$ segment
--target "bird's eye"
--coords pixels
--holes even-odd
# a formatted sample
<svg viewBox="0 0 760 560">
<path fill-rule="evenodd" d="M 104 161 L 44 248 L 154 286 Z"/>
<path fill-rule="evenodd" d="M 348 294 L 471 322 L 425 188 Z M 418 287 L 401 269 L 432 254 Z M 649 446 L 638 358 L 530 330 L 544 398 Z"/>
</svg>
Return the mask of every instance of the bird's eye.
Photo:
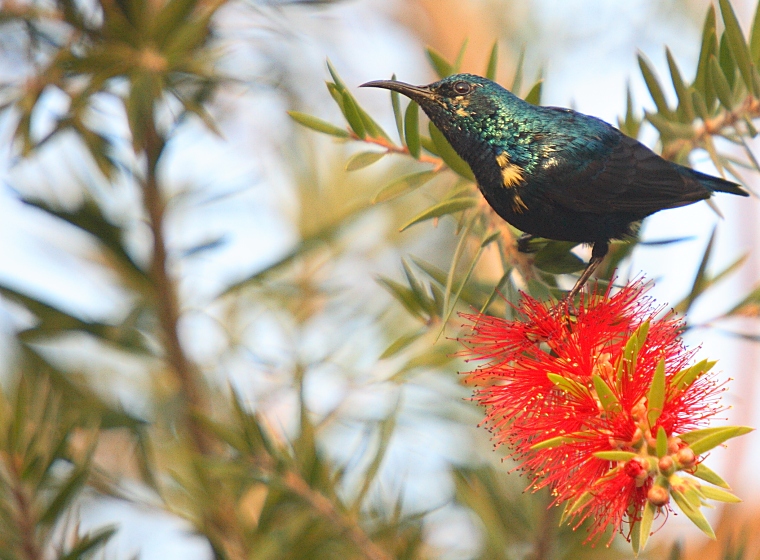
<svg viewBox="0 0 760 560">
<path fill-rule="evenodd" d="M 469 94 L 472 88 L 470 84 L 464 81 L 457 81 L 453 86 L 454 91 L 458 94 L 463 95 Z"/>
</svg>

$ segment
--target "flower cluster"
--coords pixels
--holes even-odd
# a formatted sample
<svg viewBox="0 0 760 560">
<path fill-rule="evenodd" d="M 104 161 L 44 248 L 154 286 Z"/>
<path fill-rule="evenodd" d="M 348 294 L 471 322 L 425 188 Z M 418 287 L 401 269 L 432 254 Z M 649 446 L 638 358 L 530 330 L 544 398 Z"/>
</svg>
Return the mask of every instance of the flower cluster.
<svg viewBox="0 0 760 560">
<path fill-rule="evenodd" d="M 728 488 L 721 478 L 701 464 L 701 455 L 729 438 L 748 432 L 748 428 L 705 428 L 707 421 L 721 410 L 719 399 L 723 387 L 710 371 L 715 362 L 702 361 L 692 365 L 693 352 L 686 349 L 679 336 L 683 324 L 671 314 L 663 315 L 643 293 L 644 285 L 638 281 L 615 292 L 589 294 L 572 316 L 561 306 L 553 307 L 524 295 L 517 320 L 510 321 L 483 315 L 463 315 L 473 326 L 462 340 L 468 360 L 486 360 L 467 379 L 477 387 L 473 398 L 487 410 L 485 422 L 497 443 L 507 446 L 522 468 L 531 474 L 533 488 L 551 487 L 555 504 L 566 504 L 563 518 L 577 525 L 589 518 L 591 525 L 590 539 L 610 526 L 627 536 L 637 551 L 646 543 L 654 516 L 673 501 L 706 533 L 713 534 L 700 510 L 705 498 L 736 502 L 734 495 L 703 482 Z M 685 472 L 701 480 L 683 476 Z"/>
</svg>

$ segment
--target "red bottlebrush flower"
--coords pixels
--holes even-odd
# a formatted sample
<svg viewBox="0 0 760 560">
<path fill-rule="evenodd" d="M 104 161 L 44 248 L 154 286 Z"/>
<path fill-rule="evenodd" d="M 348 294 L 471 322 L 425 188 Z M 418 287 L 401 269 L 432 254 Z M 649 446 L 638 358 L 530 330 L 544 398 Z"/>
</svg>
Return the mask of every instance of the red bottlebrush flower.
<svg viewBox="0 0 760 560">
<path fill-rule="evenodd" d="M 551 487 L 555 504 L 566 503 L 565 516 L 577 526 L 586 519 L 591 519 L 590 539 L 611 526 L 620 533 L 626 521 L 632 528 L 644 517 L 647 537 L 653 514 L 669 502 L 669 484 L 674 488 L 685 480 L 674 473 L 680 469 L 700 476 L 697 457 L 682 450 L 693 444 L 698 455 L 705 452 L 695 442 L 707 420 L 721 410 L 718 399 L 723 387 L 709 371 L 714 363 L 705 361 L 689 366 L 693 356 L 679 338 L 683 322 L 653 305 L 640 280 L 615 292 L 589 294 L 572 317 L 561 306 L 553 308 L 526 295 L 517 311 L 521 317 L 513 321 L 482 315 L 462 315 L 473 324 L 470 332 L 461 339 L 468 359 L 487 361 L 469 374 L 468 381 L 477 386 L 473 398 L 487 410 L 485 422 L 497 443 L 508 446 L 512 456 L 532 477 L 532 488 Z M 678 462 L 680 456 L 692 459 L 690 463 Z"/>
</svg>

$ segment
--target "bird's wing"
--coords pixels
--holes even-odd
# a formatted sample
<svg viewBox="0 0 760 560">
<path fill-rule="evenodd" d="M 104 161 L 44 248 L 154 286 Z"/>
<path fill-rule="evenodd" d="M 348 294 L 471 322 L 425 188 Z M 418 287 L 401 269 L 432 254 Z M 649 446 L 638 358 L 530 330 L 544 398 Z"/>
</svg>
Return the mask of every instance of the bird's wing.
<svg viewBox="0 0 760 560">
<path fill-rule="evenodd" d="M 644 216 L 660 210 L 684 205 L 709 197 L 709 191 L 696 180 L 679 172 L 678 167 L 662 158 L 637 141 L 610 127 L 604 143 L 600 137 L 593 138 L 587 145 L 577 145 L 583 138 L 574 138 L 574 144 L 567 148 L 556 146 L 550 165 L 544 167 L 542 196 L 575 211 L 594 213 L 625 212 Z M 613 133 L 619 140 L 615 143 Z"/>
</svg>

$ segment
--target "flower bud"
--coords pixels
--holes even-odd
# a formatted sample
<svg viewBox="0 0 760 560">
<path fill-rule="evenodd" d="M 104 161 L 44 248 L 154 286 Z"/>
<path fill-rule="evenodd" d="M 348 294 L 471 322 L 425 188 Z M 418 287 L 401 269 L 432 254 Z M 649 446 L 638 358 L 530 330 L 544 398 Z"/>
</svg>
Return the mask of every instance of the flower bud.
<svg viewBox="0 0 760 560">
<path fill-rule="evenodd" d="M 661 486 L 653 485 L 649 490 L 647 494 L 647 498 L 649 502 L 656 506 L 663 506 L 667 504 L 670 500 L 669 493 L 667 489 Z"/>
<path fill-rule="evenodd" d="M 674 465 L 675 463 L 672 457 L 667 455 L 659 459 L 658 464 L 658 468 L 663 475 L 668 476 L 672 474 L 675 470 Z"/>
<path fill-rule="evenodd" d="M 691 448 L 687 447 L 682 447 L 676 454 L 676 460 L 681 468 L 690 468 L 694 466 L 696 462 L 696 457 L 694 453 Z"/>
</svg>

